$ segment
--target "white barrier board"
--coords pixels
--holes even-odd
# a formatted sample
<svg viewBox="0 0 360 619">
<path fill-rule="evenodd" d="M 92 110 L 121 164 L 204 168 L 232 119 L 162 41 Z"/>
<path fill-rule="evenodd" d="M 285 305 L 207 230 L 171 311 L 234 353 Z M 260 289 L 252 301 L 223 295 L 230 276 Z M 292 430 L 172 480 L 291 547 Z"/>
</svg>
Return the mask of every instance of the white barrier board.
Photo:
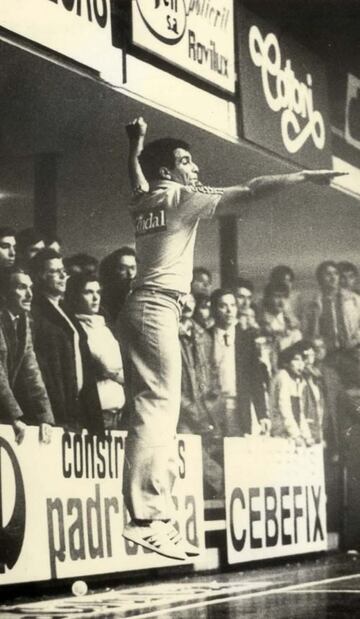
<svg viewBox="0 0 360 619">
<path fill-rule="evenodd" d="M 326 530 L 326 503 L 322 447 L 318 445 L 296 451 L 293 443 L 284 439 L 266 438 L 226 438 L 224 446 L 227 550 L 228 560 L 230 564 L 303 553 L 321 551 L 327 549 Z"/>
<path fill-rule="evenodd" d="M 103 438 L 65 433 L 60 429 L 54 429 L 51 445 L 39 444 L 37 428 L 28 427 L 23 445 L 16 445 L 12 428 L 4 425 L 0 427 L 0 586 L 7 584 L 147 569 L 185 563 L 162 557 L 124 540 L 121 534 L 126 516 L 121 493 L 124 450 L 126 433 L 114 432 Z M 201 444 L 199 436 L 178 436 L 179 474 L 174 490 L 174 500 L 178 510 L 180 529 L 185 538 L 204 549 L 204 517 Z"/>
</svg>

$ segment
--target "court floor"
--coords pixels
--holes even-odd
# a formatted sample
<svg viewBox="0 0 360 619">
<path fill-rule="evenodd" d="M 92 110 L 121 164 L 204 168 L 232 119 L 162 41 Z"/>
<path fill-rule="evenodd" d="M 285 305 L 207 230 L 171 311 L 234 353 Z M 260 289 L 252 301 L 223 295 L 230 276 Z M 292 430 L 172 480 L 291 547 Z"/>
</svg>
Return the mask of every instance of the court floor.
<svg viewBox="0 0 360 619">
<path fill-rule="evenodd" d="M 298 561 L 284 562 L 276 566 L 270 564 L 218 574 L 185 576 L 174 578 L 159 577 L 129 585 L 121 585 L 90 590 L 86 595 L 75 597 L 70 593 L 40 598 L 36 600 L 13 599 L 0 606 L 0 619 L 70 618 L 81 617 L 111 619 L 115 618 L 210 619 L 258 618 L 275 619 L 341 618 L 345 617 L 360 618 L 360 555 L 350 554 L 337 554 Z"/>
</svg>

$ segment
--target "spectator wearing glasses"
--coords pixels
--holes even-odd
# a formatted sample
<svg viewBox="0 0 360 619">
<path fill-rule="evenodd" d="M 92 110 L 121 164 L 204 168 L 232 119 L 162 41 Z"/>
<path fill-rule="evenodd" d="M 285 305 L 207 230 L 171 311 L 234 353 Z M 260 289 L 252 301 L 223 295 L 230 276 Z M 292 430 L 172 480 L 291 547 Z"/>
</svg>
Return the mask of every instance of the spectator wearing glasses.
<svg viewBox="0 0 360 619">
<path fill-rule="evenodd" d="M 61 256 L 52 249 L 43 249 L 31 260 L 31 267 L 35 288 L 33 308 L 34 338 L 34 346 L 50 399 L 56 424 L 73 431 L 81 431 L 84 427 L 93 432 L 101 432 L 103 428 L 102 418 L 98 412 L 100 408 L 96 388 L 96 381 L 93 373 L 91 357 L 84 332 L 79 329 L 75 319 L 71 318 L 64 309 L 63 302 L 68 277 Z"/>
</svg>

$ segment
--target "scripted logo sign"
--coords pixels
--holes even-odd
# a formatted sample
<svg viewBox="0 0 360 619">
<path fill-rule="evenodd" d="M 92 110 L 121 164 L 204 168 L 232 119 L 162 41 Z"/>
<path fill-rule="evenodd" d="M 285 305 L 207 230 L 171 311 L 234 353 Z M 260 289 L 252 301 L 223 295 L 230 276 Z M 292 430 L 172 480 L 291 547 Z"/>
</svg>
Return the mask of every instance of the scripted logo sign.
<svg viewBox="0 0 360 619">
<path fill-rule="evenodd" d="M 239 123 L 244 138 L 287 159 L 309 168 L 332 167 L 329 112 L 326 73 L 323 61 L 309 50 L 269 23 L 242 7 L 239 13 L 239 101 L 238 109 Z"/>
<path fill-rule="evenodd" d="M 289 153 L 295 153 L 299 151 L 308 139 L 312 138 L 314 145 L 319 149 L 323 149 L 325 145 L 325 127 L 322 114 L 318 110 L 314 110 L 312 87 L 312 75 L 308 73 L 305 82 L 298 80 L 292 68 L 291 59 L 287 58 L 283 60 L 279 42 L 275 34 L 270 32 L 263 38 L 259 28 L 255 25 L 250 28 L 249 35 L 249 48 L 252 61 L 261 71 L 263 91 L 267 104 L 272 111 L 281 113 L 281 131 L 283 142 Z M 303 119 L 306 124 L 301 124 L 299 118 Z"/>
<path fill-rule="evenodd" d="M 186 9 L 184 0 L 136 0 L 140 14 L 151 33 L 161 41 L 170 45 L 179 42 L 185 33 L 186 21 Z"/>
</svg>

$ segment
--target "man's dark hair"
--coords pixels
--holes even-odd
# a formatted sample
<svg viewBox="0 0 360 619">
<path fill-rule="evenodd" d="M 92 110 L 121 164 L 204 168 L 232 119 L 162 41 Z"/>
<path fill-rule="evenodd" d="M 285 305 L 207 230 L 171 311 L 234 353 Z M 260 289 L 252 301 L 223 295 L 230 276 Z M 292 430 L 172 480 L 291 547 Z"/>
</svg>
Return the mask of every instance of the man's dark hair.
<svg viewBox="0 0 360 619">
<path fill-rule="evenodd" d="M 65 304 L 71 313 L 77 313 L 77 305 L 81 292 L 88 282 L 99 282 L 99 278 L 95 275 L 90 274 L 86 273 L 79 273 L 71 276 L 68 280 L 66 286 L 65 300 Z"/>
<path fill-rule="evenodd" d="M 336 262 L 331 260 L 326 260 L 328 261 L 324 261 L 318 265 L 318 266 L 315 273 L 316 277 L 317 280 L 320 285 L 322 284 L 323 278 L 325 272 L 328 267 L 332 267 L 336 269 L 339 273 L 339 269 L 338 266 Z"/>
<path fill-rule="evenodd" d="M 207 268 L 200 266 L 193 268 L 192 278 L 193 280 L 196 279 L 197 276 L 201 275 L 205 275 L 209 278 L 210 282 L 212 281 L 212 277 L 211 273 Z"/>
<path fill-rule="evenodd" d="M 165 167 L 171 169 L 174 167 L 175 163 L 174 152 L 178 147 L 188 151 L 190 150 L 189 144 L 182 140 L 171 138 L 162 138 L 146 144 L 139 158 L 140 164 L 147 180 L 152 181 L 160 178 L 160 168 Z"/>
<path fill-rule="evenodd" d="M 50 235 L 46 235 L 45 239 L 45 243 L 48 247 L 51 243 L 55 242 L 58 243 L 61 247 L 62 243 L 62 240 L 58 235 L 54 234 Z"/>
<path fill-rule="evenodd" d="M 39 251 L 30 261 L 29 266 L 29 270 L 32 278 L 35 279 L 43 272 L 45 264 L 47 261 L 55 259 L 62 259 L 62 255 L 50 248 L 44 248 Z"/>
<path fill-rule="evenodd" d="M 289 275 L 293 283 L 295 276 L 294 272 L 289 266 L 285 265 L 276 265 L 272 270 L 270 274 L 269 280 L 270 282 L 283 283 L 285 275 Z"/>
<path fill-rule="evenodd" d="M 16 234 L 16 240 L 17 248 L 18 252 L 22 253 L 29 247 L 41 241 L 44 241 L 44 236 L 38 231 L 34 228 L 27 228 L 20 231 Z"/>
<path fill-rule="evenodd" d="M 342 261 L 338 263 L 337 262 L 337 266 L 338 270 L 341 274 L 350 272 L 354 274 L 356 277 L 358 274 L 358 269 L 355 264 L 352 263 L 348 261 Z"/>
<path fill-rule="evenodd" d="M 136 259 L 136 253 L 134 249 L 128 246 L 123 246 L 105 257 L 101 262 L 99 268 L 99 276 L 102 287 L 114 281 L 115 271 L 119 258 L 127 255 L 132 256 Z"/>
<path fill-rule="evenodd" d="M 6 298 L 11 288 L 11 279 L 14 274 L 24 274 L 29 275 L 29 272 L 17 265 L 14 265 L 5 270 L 0 271 L 0 296 L 4 299 L 6 304 Z"/>
<path fill-rule="evenodd" d="M 254 291 L 254 285 L 252 281 L 245 278 L 239 277 L 235 280 L 235 286 L 234 286 L 236 289 L 241 287 L 246 289 L 253 293 Z"/>
<path fill-rule="evenodd" d="M 0 239 L 8 236 L 12 236 L 16 238 L 16 234 L 14 229 L 12 227 L 6 226 L 1 226 L 0 229 Z"/>
<path fill-rule="evenodd" d="M 218 288 L 212 293 L 210 298 L 211 302 L 211 307 L 213 315 L 217 309 L 217 306 L 220 299 L 224 296 L 229 294 L 233 296 L 235 299 L 234 291 L 230 288 Z"/>
</svg>

